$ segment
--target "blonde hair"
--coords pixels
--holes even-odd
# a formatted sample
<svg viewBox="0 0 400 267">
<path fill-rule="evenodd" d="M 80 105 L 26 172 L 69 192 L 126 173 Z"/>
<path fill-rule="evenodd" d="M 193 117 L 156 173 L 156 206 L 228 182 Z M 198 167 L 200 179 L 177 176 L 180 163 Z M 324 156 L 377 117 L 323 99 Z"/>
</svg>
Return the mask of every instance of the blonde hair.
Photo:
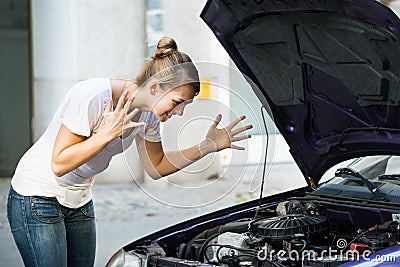
<svg viewBox="0 0 400 267">
<path fill-rule="evenodd" d="M 182 85 L 187 84 L 192 85 L 196 95 L 199 93 L 200 89 L 199 75 L 197 69 L 188 55 L 183 52 L 179 51 L 176 42 L 171 37 L 162 37 L 157 44 L 157 48 L 151 57 L 145 64 L 135 79 L 139 86 L 143 86 L 151 78 L 157 79 L 161 87 L 166 90 L 175 88 Z"/>
</svg>

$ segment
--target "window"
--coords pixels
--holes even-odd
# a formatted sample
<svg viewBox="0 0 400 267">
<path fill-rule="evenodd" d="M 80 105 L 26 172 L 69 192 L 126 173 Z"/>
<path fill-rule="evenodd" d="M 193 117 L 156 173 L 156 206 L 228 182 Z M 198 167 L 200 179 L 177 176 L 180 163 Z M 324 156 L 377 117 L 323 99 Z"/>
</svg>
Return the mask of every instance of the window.
<svg viewBox="0 0 400 267">
<path fill-rule="evenodd" d="M 146 21 L 146 35 L 147 47 L 146 56 L 149 58 L 155 50 L 158 41 L 163 35 L 162 31 L 163 29 L 163 25 L 162 20 L 163 22 L 162 0 L 147 0 Z"/>
</svg>

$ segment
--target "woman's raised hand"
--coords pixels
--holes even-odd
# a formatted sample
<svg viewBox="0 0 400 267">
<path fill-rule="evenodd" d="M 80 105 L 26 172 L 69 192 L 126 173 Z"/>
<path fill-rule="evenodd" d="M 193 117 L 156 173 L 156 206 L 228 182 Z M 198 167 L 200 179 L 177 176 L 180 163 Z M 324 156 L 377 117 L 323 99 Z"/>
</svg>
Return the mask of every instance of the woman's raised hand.
<svg viewBox="0 0 400 267">
<path fill-rule="evenodd" d="M 133 122 L 132 119 L 138 112 L 140 110 L 136 108 L 132 111 L 128 113 L 131 106 L 133 99 L 134 101 L 134 96 L 128 98 L 128 91 L 124 91 L 124 93 L 120 97 L 118 101 L 117 105 L 114 111 L 112 111 L 112 98 L 108 102 L 104 114 L 104 123 L 105 125 L 104 130 L 108 131 L 108 133 L 112 139 L 119 137 L 122 135 L 123 130 L 127 130 L 129 129 L 147 125 L 143 122 Z"/>
<path fill-rule="evenodd" d="M 247 134 L 238 136 L 238 134 L 242 133 L 252 128 L 252 125 L 248 125 L 235 129 L 233 129 L 237 124 L 246 118 L 245 116 L 241 116 L 234 120 L 227 126 L 224 128 L 219 129 L 217 127 L 220 122 L 222 118 L 222 114 L 218 114 L 214 122 L 210 127 L 206 136 L 206 142 L 209 143 L 210 148 L 209 151 L 214 152 L 219 151 L 226 148 L 230 148 L 240 150 L 244 150 L 244 147 L 239 146 L 232 144 L 234 142 L 250 138 L 252 136 Z"/>
</svg>

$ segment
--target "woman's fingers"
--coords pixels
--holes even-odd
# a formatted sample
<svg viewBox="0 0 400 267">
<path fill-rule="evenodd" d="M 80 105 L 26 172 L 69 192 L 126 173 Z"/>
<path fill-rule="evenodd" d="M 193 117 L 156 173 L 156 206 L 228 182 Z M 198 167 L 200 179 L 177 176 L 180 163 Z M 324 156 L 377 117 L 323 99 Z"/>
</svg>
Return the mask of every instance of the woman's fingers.
<svg viewBox="0 0 400 267">
<path fill-rule="evenodd" d="M 230 130 L 238 124 L 238 123 L 246 118 L 247 117 L 243 115 L 239 117 L 230 123 L 226 128 Z"/>
<path fill-rule="evenodd" d="M 241 133 L 245 133 L 245 132 L 253 127 L 250 123 L 249 125 L 238 127 L 238 129 L 232 130 L 233 127 L 237 126 L 240 122 L 246 118 L 245 116 L 241 116 L 236 119 L 230 123 L 227 127 L 221 128 L 217 128 L 218 124 L 221 122 L 222 116 L 221 114 L 218 114 L 215 119 L 214 122 L 209 129 L 206 135 L 206 139 L 212 140 L 216 147 L 210 150 L 213 151 L 219 151 L 226 148 L 230 148 L 238 150 L 244 150 L 245 148 L 241 146 L 234 145 L 233 142 L 244 140 L 250 138 L 251 136 L 247 134 L 243 134 L 239 136 L 235 136 Z"/>
<path fill-rule="evenodd" d="M 136 108 L 128 114 L 125 119 L 124 128 L 132 128 L 137 127 L 144 126 L 147 124 L 144 122 L 136 122 L 132 121 L 132 120 L 139 111 L 139 110 L 140 109 Z"/>
<path fill-rule="evenodd" d="M 232 143 L 231 148 L 234 149 L 241 150 L 245 150 L 245 148 L 240 146 L 234 145 Z"/>
<path fill-rule="evenodd" d="M 105 109 L 105 113 L 110 113 L 112 110 L 112 99 L 108 99 L 106 105 Z"/>
<path fill-rule="evenodd" d="M 128 112 L 135 97 L 133 96 L 131 96 L 126 102 L 124 106 L 124 110 L 125 114 L 128 114 Z"/>
<path fill-rule="evenodd" d="M 246 125 L 246 126 L 239 128 L 235 130 L 231 131 L 231 136 L 234 136 L 240 133 L 250 129 L 254 126 L 251 125 Z"/>
<path fill-rule="evenodd" d="M 139 127 L 146 126 L 146 123 L 144 122 L 131 122 L 133 121 L 129 122 L 125 124 L 124 125 L 124 129 L 129 129 Z"/>
<path fill-rule="evenodd" d="M 242 140 L 247 139 L 251 137 L 251 135 L 243 135 L 241 136 L 233 137 L 231 138 L 231 142 L 241 141 Z"/>
<path fill-rule="evenodd" d="M 220 114 L 219 113 L 214 121 L 214 127 L 216 127 L 220 122 L 222 118 L 222 115 Z"/>
<path fill-rule="evenodd" d="M 136 116 L 139 111 L 139 110 L 140 109 L 136 108 L 128 114 L 126 116 L 125 120 L 131 120 Z"/>
<path fill-rule="evenodd" d="M 238 146 L 231 143 L 234 142 L 244 140 L 252 137 L 250 136 L 252 135 L 246 134 L 247 135 L 235 136 L 246 131 L 254 127 L 251 125 L 250 124 L 240 128 L 233 130 L 231 129 L 234 127 L 247 117 L 244 116 L 240 116 L 229 124 L 226 128 L 227 129 L 230 131 L 230 136 L 231 148 L 233 149 L 242 150 L 246 149 L 244 147 Z"/>
<path fill-rule="evenodd" d="M 120 97 L 118 101 L 117 105 L 115 109 L 115 111 L 119 111 L 122 110 L 123 106 L 124 106 L 126 97 L 128 93 L 128 92 L 129 91 L 125 90 Z"/>
</svg>

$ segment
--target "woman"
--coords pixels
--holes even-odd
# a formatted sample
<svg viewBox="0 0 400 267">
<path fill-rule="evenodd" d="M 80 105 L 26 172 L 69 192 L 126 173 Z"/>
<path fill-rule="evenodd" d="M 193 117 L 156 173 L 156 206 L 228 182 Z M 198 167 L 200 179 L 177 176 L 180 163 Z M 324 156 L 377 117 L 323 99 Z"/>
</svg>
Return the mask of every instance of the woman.
<svg viewBox="0 0 400 267">
<path fill-rule="evenodd" d="M 227 148 L 244 149 L 231 143 L 251 137 L 248 135 L 236 136 L 251 127 L 250 125 L 238 129 L 232 130 L 245 116 L 238 118 L 225 128 L 221 129 L 217 128 L 222 115 L 217 116 L 201 144 L 180 151 L 164 152 L 159 131 L 159 122 L 165 121 L 173 115 L 182 115 L 185 107 L 200 92 L 199 79 L 197 70 L 191 60 L 185 53 L 178 51 L 174 40 L 164 36 L 159 42 L 156 51 L 133 81 L 119 79 L 97 78 L 79 82 L 68 92 L 47 129 L 38 141 L 30 148 L 20 160 L 12 180 L 8 200 L 8 218 L 15 241 L 26 266 L 92 266 L 94 262 L 96 241 L 94 213 L 91 190 L 95 175 L 106 169 L 112 157 L 122 152 L 125 144 L 131 144 L 135 138 L 141 161 L 146 171 L 152 178 L 156 179 L 178 171 L 209 153 Z"/>
</svg>

